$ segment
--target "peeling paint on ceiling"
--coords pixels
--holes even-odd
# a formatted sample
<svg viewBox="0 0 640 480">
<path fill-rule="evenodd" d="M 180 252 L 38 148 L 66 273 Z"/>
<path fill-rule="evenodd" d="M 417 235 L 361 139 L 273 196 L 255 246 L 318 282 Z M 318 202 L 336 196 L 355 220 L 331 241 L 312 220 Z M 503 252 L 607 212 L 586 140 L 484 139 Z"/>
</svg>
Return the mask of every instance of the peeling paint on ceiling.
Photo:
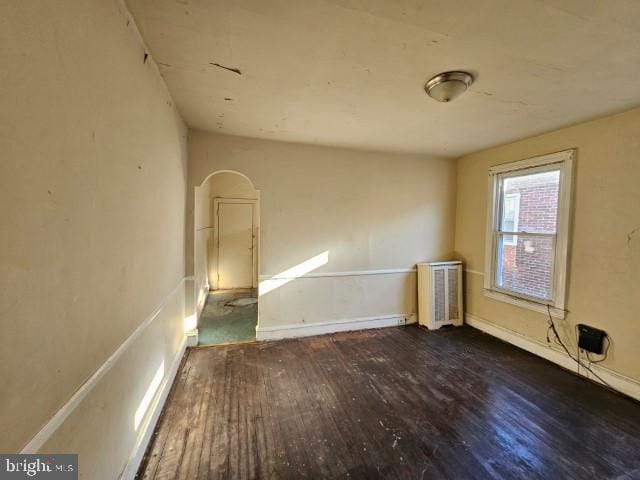
<svg viewBox="0 0 640 480">
<path fill-rule="evenodd" d="M 272 0 L 127 0 L 129 6 L 182 115 L 191 127 L 223 133 L 289 141 L 401 152 L 413 152 L 453 157 L 640 105 L 640 22 L 640 3 L 629 0 L 606 2 L 591 0 L 462 0 L 445 2 L 430 0 Z M 438 72 L 455 69 L 469 70 L 477 80 L 466 94 L 448 105 L 429 100 L 423 89 L 425 81 Z"/>
</svg>

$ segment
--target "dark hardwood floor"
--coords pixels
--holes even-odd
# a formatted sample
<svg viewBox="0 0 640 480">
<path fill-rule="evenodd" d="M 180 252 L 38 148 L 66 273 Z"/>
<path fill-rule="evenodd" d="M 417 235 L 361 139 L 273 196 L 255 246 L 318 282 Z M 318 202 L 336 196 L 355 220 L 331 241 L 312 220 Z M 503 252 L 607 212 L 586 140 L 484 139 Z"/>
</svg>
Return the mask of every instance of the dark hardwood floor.
<svg viewBox="0 0 640 480">
<path fill-rule="evenodd" d="M 640 479 L 640 404 L 576 376 L 552 364 L 468 327 L 427 332 L 416 325 L 275 342 L 189 349 L 140 470 L 139 479 L 267 479 L 274 478 L 437 479 Z"/>
</svg>

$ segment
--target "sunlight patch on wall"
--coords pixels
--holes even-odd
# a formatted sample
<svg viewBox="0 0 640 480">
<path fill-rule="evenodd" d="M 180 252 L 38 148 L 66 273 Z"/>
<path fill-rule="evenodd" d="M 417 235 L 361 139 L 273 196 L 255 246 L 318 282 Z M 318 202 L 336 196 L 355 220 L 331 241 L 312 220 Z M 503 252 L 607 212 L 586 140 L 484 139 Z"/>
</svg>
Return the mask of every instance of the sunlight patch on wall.
<svg viewBox="0 0 640 480">
<path fill-rule="evenodd" d="M 184 318 L 184 332 L 187 333 L 192 331 L 196 329 L 197 325 L 197 317 L 195 313 L 193 314 Z"/>
<path fill-rule="evenodd" d="M 161 383 L 165 373 L 164 366 L 164 359 L 155 374 L 143 398 L 135 412 L 134 421 L 134 429 L 137 430 L 141 423 L 157 391 Z"/>
<path fill-rule="evenodd" d="M 309 259 L 266 280 L 260 282 L 259 287 L 259 296 L 262 296 L 290 282 L 299 277 L 328 263 L 329 257 L 329 251 L 326 251 Z"/>
</svg>

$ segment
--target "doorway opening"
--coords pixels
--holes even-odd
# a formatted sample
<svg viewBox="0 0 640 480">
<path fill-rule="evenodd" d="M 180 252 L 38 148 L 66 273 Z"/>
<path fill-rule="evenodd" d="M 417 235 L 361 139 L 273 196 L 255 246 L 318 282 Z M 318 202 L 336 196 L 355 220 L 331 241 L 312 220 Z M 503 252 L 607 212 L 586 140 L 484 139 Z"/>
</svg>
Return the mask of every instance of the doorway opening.
<svg viewBox="0 0 640 480">
<path fill-rule="evenodd" d="M 198 325 L 198 345 L 214 345 L 254 341 L 258 317 L 258 277 L 260 196 L 250 180 L 241 173 L 230 171 L 220 171 L 212 174 L 196 189 L 195 206 L 195 266 L 194 279 L 197 285 Z"/>
</svg>

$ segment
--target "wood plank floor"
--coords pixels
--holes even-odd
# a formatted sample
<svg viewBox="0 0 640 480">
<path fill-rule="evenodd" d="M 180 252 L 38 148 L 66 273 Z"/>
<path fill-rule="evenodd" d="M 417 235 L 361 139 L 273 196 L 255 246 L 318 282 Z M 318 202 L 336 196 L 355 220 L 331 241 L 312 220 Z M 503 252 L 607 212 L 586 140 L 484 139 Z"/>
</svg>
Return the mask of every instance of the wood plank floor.
<svg viewBox="0 0 640 480">
<path fill-rule="evenodd" d="M 606 390 L 526 352 L 467 327 L 428 332 L 415 325 L 276 342 L 189 349 L 140 470 L 139 479 L 299 479 L 303 478 L 408 479 L 640 479 L 640 403 Z"/>
</svg>

